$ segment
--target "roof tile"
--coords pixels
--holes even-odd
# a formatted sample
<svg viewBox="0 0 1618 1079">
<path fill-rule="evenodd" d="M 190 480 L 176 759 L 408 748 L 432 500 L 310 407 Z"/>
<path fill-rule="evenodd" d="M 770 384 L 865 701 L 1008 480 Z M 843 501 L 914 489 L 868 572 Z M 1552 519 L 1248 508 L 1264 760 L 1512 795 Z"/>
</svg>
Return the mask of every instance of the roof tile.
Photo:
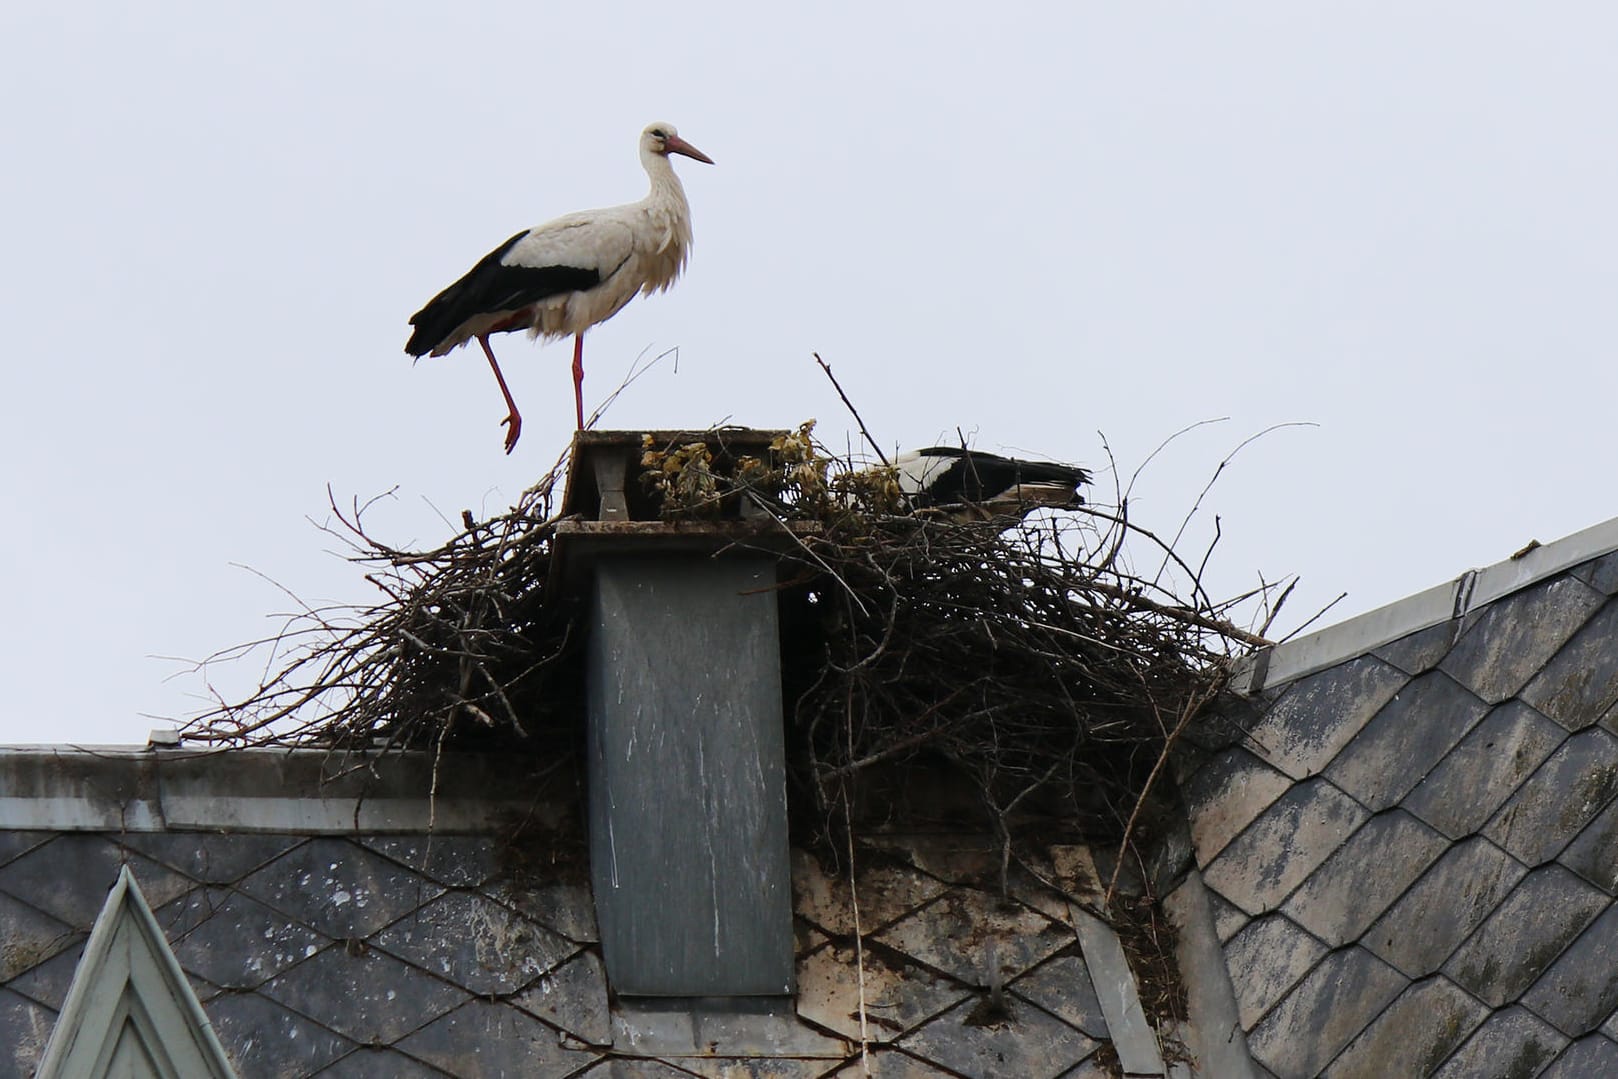
<svg viewBox="0 0 1618 1079">
<path fill-rule="evenodd" d="M 1585 563 L 1571 571 L 1572 575 L 1595 589 L 1608 595 L 1618 594 L 1618 551 L 1614 551 Z"/>
<path fill-rule="evenodd" d="M 313 1079 L 447 1079 L 448 1074 L 396 1051 L 379 1047 L 361 1046 L 318 1073 Z"/>
<path fill-rule="evenodd" d="M 232 989 L 254 989 L 328 945 L 330 940 L 263 904 L 240 893 L 231 892 L 200 924 L 172 946 L 176 957 L 187 972 L 199 975 L 219 986 Z"/>
<path fill-rule="evenodd" d="M 1485 606 L 1465 628 L 1440 667 L 1487 702 L 1498 703 L 1512 697 L 1549 660 L 1603 602 L 1605 597 L 1579 580 L 1564 574 L 1518 591 Z"/>
<path fill-rule="evenodd" d="M 1567 1043 L 1567 1039 L 1545 1022 L 1518 1005 L 1494 1012 L 1450 1058 L 1434 1074 L 1434 1079 L 1474 1079 L 1486 1075 L 1506 1079 L 1532 1079 Z"/>
<path fill-rule="evenodd" d="M 1595 1079 L 1599 1077 L 1618 1076 L 1618 1044 L 1600 1034 L 1593 1034 L 1569 1046 L 1555 1062 L 1541 1074 L 1540 1079 Z"/>
<path fill-rule="evenodd" d="M 511 1000 L 518 1007 L 567 1031 L 586 1043 L 606 1045 L 611 1043 L 612 1037 L 605 968 L 600 958 L 594 951 L 585 951 L 543 976 Z"/>
<path fill-rule="evenodd" d="M 1618 895 L 1618 801 L 1614 801 L 1598 814 L 1559 855 L 1557 860 L 1611 895 Z"/>
<path fill-rule="evenodd" d="M 353 1048 L 353 1043 L 311 1020 L 256 993 L 234 993 L 216 997 L 205 1006 L 207 1016 L 238 1075 L 293 1078 L 311 1075 Z"/>
<path fill-rule="evenodd" d="M 1293 784 L 1293 779 L 1267 765 L 1245 749 L 1235 746 L 1212 758 L 1182 785 L 1181 792 L 1187 808 L 1192 838 L 1199 864 L 1207 864 L 1236 836 Z"/>
<path fill-rule="evenodd" d="M 1499 1007 L 1518 998 L 1577 935 L 1609 904 L 1608 897 L 1560 866 L 1550 865 L 1531 872 L 1442 968 L 1448 976 L 1492 1006 Z"/>
<path fill-rule="evenodd" d="M 1494 708 L 1403 800 L 1403 806 L 1453 839 L 1468 835 L 1480 829 L 1529 774 L 1537 768 L 1567 736 L 1565 730 L 1521 701 L 1513 700 Z"/>
<path fill-rule="evenodd" d="M 364 938 L 442 893 L 444 888 L 368 849 L 342 839 L 321 837 L 298 847 L 248 876 L 239 884 L 242 891 L 333 938 Z"/>
<path fill-rule="evenodd" d="M 1337 786 L 1373 810 L 1384 810 L 1394 805 L 1419 782 L 1474 727 L 1488 709 L 1484 703 L 1448 675 L 1435 671 L 1417 677 L 1399 691 L 1327 767 L 1326 774 Z"/>
<path fill-rule="evenodd" d="M 358 1043 L 390 1044 L 460 1004 L 468 994 L 373 948 L 334 945 L 264 985 L 259 992 L 303 1014 L 322 1017 L 322 1021 Z"/>
<path fill-rule="evenodd" d="M 54 1012 L 16 993 L 0 987 L 0 1072 L 20 1076 L 31 1076 L 40 1061 L 56 1020 Z"/>
<path fill-rule="evenodd" d="M 1569 738 L 1513 795 L 1482 832 L 1527 865 L 1540 865 L 1558 854 L 1618 793 L 1618 738 L 1600 729 L 1590 729 Z"/>
<path fill-rule="evenodd" d="M 1522 997 L 1523 1004 L 1573 1038 L 1596 1029 L 1612 1015 L 1618 1006 L 1618 979 L 1613 976 L 1618 967 L 1618 904 L 1609 907 L 1545 972 Z"/>
<path fill-rule="evenodd" d="M 127 862 L 148 903 L 154 908 L 167 903 L 195 886 L 192 881 L 139 854 L 129 854 L 101 835 L 69 832 L 32 849 L 0 868 L 0 889 L 78 929 L 89 930 L 101 910 L 122 866 Z M 70 873 L 62 872 L 65 866 L 73 867 Z"/>
<path fill-rule="evenodd" d="M 1251 1055 L 1277 1075 L 1315 1075 L 1351 1041 L 1408 985 L 1407 979 L 1364 949 L 1352 946 L 1330 954 L 1264 1018 L 1248 1037 Z"/>
<path fill-rule="evenodd" d="M 891 1041 L 964 1000 L 972 991 L 954 981 L 888 955 L 868 951 L 865 955 L 864 990 L 869 1040 L 880 1042 Z M 859 1011 L 860 985 L 853 946 L 825 946 L 799 962 L 796 1006 L 799 1016 L 857 1042 L 860 1034 Z"/>
<path fill-rule="evenodd" d="M 1373 654 L 1413 676 L 1424 673 L 1437 665 L 1452 647 L 1458 626 L 1452 619 L 1415 632 L 1375 649 Z"/>
<path fill-rule="evenodd" d="M 1242 1028 L 1250 1030 L 1275 1003 L 1291 989 L 1328 950 L 1326 946 L 1282 915 L 1272 914 L 1254 920 L 1231 940 L 1224 950 Z"/>
<path fill-rule="evenodd" d="M 1057 956 L 1008 986 L 1009 990 L 1036 1004 L 1094 1038 L 1105 1039 L 1108 1033 L 1100 1002 L 1084 959 L 1074 953 Z"/>
<path fill-rule="evenodd" d="M 902 1039 L 901 1046 L 908 1051 L 966 1074 L 1003 1076 L 1054 1077 L 1074 1066 L 1097 1048 L 1095 1041 L 1040 1009 L 1011 997 L 1008 1001 L 1010 1020 L 981 1023 L 975 1016 L 975 1001 L 965 1001 Z"/>
<path fill-rule="evenodd" d="M 1294 682 L 1248 731 L 1251 742 L 1259 746 L 1268 762 L 1299 781 L 1317 773 L 1335 756 L 1410 678 L 1396 667 L 1370 656 L 1363 656 Z"/>
<path fill-rule="evenodd" d="M 0 981 L 6 981 L 83 939 L 82 935 L 60 921 L 19 900 L 0 892 L 0 940 L 5 944 L 0 950 Z"/>
<path fill-rule="evenodd" d="M 500 871 L 499 857 L 503 840 L 484 835 L 429 834 L 425 835 L 378 835 L 357 837 L 363 845 L 409 867 L 442 884 L 452 887 L 475 887 L 486 883 Z"/>
<path fill-rule="evenodd" d="M 1020 905 L 1004 906 L 992 895 L 974 888 L 957 887 L 875 936 L 878 941 L 972 985 L 987 985 L 991 961 L 1008 981 L 1075 941 L 1074 929 Z"/>
<path fill-rule="evenodd" d="M 184 874 L 194 880 L 207 884 L 229 884 L 306 840 L 301 836 L 264 834 L 171 832 L 147 833 L 131 832 L 119 837 L 120 843 Z"/>
<path fill-rule="evenodd" d="M 1254 823 L 1232 842 L 1203 871 L 1207 885 L 1251 915 L 1273 909 L 1369 817 L 1367 811 L 1322 778 L 1299 783 L 1268 808 Z"/>
<path fill-rule="evenodd" d="M 1452 846 L 1360 939 L 1365 946 L 1410 977 L 1425 977 L 1435 971 L 1502 901 L 1526 874 L 1526 868 L 1482 837 L 1474 837 Z"/>
<path fill-rule="evenodd" d="M 1403 810 L 1392 810 L 1372 817 L 1295 890 L 1282 909 L 1295 921 L 1335 948 L 1353 941 L 1437 859 L 1448 843 L 1441 835 Z"/>
<path fill-rule="evenodd" d="M 1483 1004 L 1444 977 L 1434 977 L 1408 987 L 1331 1065 L 1325 1074 L 1332 1079 L 1387 1079 L 1394 1076 L 1429 1076 L 1443 1059 L 1486 1019 L 1489 1012 Z"/>
<path fill-rule="evenodd" d="M 467 990 L 475 995 L 508 994 L 524 987 L 576 952 L 580 946 L 480 895 L 455 890 L 443 895 L 393 923 L 372 938 L 372 944 Z"/>
<path fill-rule="evenodd" d="M 1575 731 L 1594 723 L 1618 698 L 1618 650 L 1612 647 L 1618 636 L 1618 601 L 1608 601 L 1520 692 L 1522 698 L 1568 729 Z"/>
<path fill-rule="evenodd" d="M 400 1041 L 398 1048 L 464 1079 L 504 1079 L 515 1075 L 528 1079 L 560 1079 L 580 1071 L 597 1053 L 564 1047 L 556 1030 L 512 1006 L 475 998 Z"/>
</svg>

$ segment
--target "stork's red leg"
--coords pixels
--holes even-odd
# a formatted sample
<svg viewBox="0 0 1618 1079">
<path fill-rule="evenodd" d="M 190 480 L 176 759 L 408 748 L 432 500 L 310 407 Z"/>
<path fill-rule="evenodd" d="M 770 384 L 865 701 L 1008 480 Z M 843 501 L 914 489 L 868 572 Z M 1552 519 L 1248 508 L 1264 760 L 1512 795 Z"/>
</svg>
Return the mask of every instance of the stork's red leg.
<svg viewBox="0 0 1618 1079">
<path fill-rule="evenodd" d="M 576 334 L 573 364 L 573 376 L 575 388 L 577 426 L 579 430 L 583 430 L 585 426 L 582 398 L 583 366 L 582 361 L 582 348 L 583 334 Z"/>
<path fill-rule="evenodd" d="M 505 440 L 505 451 L 509 454 L 517 442 L 521 428 L 521 417 L 487 339 L 487 335 L 479 335 L 477 339 L 487 358 L 496 378 L 510 413 L 501 425 L 509 425 Z"/>
</svg>

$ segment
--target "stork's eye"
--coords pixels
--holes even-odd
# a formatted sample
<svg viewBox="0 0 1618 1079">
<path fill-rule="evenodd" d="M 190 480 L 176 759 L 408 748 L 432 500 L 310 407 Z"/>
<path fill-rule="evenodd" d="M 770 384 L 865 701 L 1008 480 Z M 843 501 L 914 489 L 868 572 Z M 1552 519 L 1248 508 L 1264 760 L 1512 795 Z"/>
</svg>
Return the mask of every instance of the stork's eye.
<svg viewBox="0 0 1618 1079">
<path fill-rule="evenodd" d="M 661 139 L 665 139 L 668 137 L 666 132 L 660 128 L 654 128 L 650 133 L 655 137 Z"/>
</svg>

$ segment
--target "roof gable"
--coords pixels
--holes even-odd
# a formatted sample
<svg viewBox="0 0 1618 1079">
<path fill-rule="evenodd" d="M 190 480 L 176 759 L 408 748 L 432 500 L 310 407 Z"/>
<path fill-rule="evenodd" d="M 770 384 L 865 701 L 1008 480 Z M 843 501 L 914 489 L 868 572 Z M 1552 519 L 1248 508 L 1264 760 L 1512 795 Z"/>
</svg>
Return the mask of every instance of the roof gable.
<svg viewBox="0 0 1618 1079">
<path fill-rule="evenodd" d="M 234 1072 L 127 865 L 122 868 L 91 933 L 36 1079 L 124 1077 L 143 1079 L 235 1079 Z"/>
</svg>

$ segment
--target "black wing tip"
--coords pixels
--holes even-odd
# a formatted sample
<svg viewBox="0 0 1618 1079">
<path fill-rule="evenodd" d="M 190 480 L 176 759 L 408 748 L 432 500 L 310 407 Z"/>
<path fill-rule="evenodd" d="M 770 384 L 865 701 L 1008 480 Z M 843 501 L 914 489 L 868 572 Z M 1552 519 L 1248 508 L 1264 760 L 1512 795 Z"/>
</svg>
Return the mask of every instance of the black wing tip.
<svg viewBox="0 0 1618 1079">
<path fill-rule="evenodd" d="M 1082 467 L 1063 464 L 1058 462 L 1038 461 L 1010 457 L 979 450 L 972 450 L 957 446 L 933 446 L 912 451 L 918 456 L 952 458 L 982 465 L 1002 465 L 1014 470 L 1027 480 L 1069 481 L 1076 486 L 1086 486 L 1092 484 L 1092 472 Z"/>
</svg>

